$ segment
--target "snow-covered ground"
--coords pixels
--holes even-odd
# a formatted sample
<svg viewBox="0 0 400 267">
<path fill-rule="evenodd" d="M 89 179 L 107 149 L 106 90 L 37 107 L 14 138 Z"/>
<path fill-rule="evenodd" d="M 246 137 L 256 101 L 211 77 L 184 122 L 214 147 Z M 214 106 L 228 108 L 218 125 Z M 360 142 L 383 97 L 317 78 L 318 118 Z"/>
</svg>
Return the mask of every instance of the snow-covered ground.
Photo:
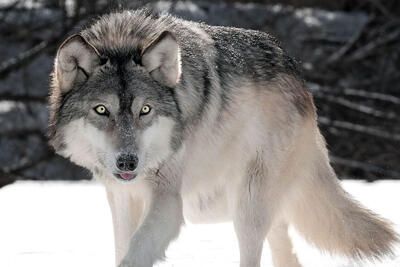
<svg viewBox="0 0 400 267">
<path fill-rule="evenodd" d="M 0 267 L 23 267 L 27 266 L 56 267 L 111 267 L 114 263 L 112 225 L 104 190 L 101 185 L 91 182 L 19 182 L 0 189 Z M 232 225 L 228 223 L 211 225 L 186 225 L 183 229 L 180 236 L 168 249 L 166 262 L 158 264 L 162 267 L 238 266 L 239 255 Z M 367 206 L 397 224 L 396 229 L 400 231 L 400 182 L 386 181 L 370 184 L 353 181 L 342 182 L 346 190 Z M 346 262 L 346 260 L 322 255 L 308 245 L 292 230 L 291 233 L 295 242 L 295 248 L 304 266 L 317 267 L 323 266 L 328 267 L 372 266 L 391 267 L 400 266 L 400 257 L 381 263 L 369 264 L 361 263 L 357 264 Z M 261 266 L 272 266 L 268 245 L 266 242 Z"/>
</svg>

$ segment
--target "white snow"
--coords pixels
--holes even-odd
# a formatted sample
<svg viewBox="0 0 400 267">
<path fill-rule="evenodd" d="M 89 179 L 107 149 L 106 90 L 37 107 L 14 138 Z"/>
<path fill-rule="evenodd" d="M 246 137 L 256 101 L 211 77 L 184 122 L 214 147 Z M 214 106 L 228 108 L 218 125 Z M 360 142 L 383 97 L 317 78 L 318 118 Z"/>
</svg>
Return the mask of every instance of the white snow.
<svg viewBox="0 0 400 267">
<path fill-rule="evenodd" d="M 11 267 L 37 266 L 46 267 L 77 267 L 84 266 L 109 267 L 114 265 L 112 225 L 111 218 L 103 187 L 93 182 L 18 182 L 0 189 L 0 267 Z M 212 225 L 193 225 L 187 224 L 183 229 L 180 236 L 168 249 L 166 262 L 161 263 L 156 266 L 163 267 L 238 266 L 239 260 L 239 254 L 233 228 L 230 222 Z M 396 229 L 400 230 L 400 214 L 398 206 L 400 202 L 400 182 L 392 181 L 384 181 L 371 184 L 354 181 L 344 181 L 343 187 L 369 208 L 389 219 L 396 225 Z M 361 263 L 350 263 L 343 259 L 323 255 L 308 245 L 292 229 L 291 233 L 295 243 L 295 248 L 304 266 L 311 267 L 329 267 L 372 266 L 391 267 L 400 266 L 400 256 L 382 263 L 369 264 Z M 268 245 L 266 242 L 261 266 L 272 266 Z"/>
</svg>

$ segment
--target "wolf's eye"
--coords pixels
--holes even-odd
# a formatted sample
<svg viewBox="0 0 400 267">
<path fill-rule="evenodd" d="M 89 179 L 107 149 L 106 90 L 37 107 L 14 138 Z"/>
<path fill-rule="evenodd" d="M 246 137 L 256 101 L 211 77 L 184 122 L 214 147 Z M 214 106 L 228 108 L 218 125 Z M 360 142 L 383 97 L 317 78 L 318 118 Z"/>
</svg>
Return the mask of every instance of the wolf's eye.
<svg viewBox="0 0 400 267">
<path fill-rule="evenodd" d="M 94 109 L 97 114 L 104 116 L 108 116 L 109 113 L 107 109 L 104 105 L 99 105 L 94 108 Z"/>
<path fill-rule="evenodd" d="M 140 115 L 145 115 L 149 113 L 151 109 L 152 108 L 148 105 L 144 105 L 141 110 Z"/>
</svg>

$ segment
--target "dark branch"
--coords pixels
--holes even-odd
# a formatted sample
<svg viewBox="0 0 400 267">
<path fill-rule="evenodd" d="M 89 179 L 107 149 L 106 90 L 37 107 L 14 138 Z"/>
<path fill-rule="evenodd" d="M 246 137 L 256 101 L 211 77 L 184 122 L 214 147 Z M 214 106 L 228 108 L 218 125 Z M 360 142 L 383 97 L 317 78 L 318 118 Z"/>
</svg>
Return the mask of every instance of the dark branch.
<svg viewBox="0 0 400 267">
<path fill-rule="evenodd" d="M 330 158 L 334 164 L 341 165 L 355 169 L 359 169 L 363 170 L 367 172 L 370 172 L 378 174 L 385 176 L 384 178 L 391 179 L 400 179 L 400 172 L 384 169 L 380 167 L 370 164 L 361 162 L 354 160 L 348 159 L 332 156 L 330 156 Z"/>
<path fill-rule="evenodd" d="M 10 72 L 16 69 L 32 58 L 33 58 L 41 52 L 48 46 L 49 42 L 47 41 L 43 41 L 41 42 L 30 49 L 21 53 L 17 56 L 6 61 L 1 63 L 0 66 L 0 77 L 4 76 Z"/>
<path fill-rule="evenodd" d="M 385 131 L 373 128 L 368 126 L 362 125 L 357 124 L 345 121 L 332 120 L 327 117 L 320 116 L 318 119 L 318 122 L 323 125 L 334 126 L 334 127 L 352 131 L 377 137 L 394 141 L 400 141 L 400 134 L 395 133 L 393 134 L 389 133 Z"/>
</svg>

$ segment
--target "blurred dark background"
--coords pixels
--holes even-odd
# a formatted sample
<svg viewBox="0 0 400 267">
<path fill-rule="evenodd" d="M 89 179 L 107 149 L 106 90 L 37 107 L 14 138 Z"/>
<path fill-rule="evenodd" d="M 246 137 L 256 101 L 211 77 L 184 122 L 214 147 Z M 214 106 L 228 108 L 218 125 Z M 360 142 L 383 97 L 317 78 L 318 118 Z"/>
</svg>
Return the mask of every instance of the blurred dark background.
<svg viewBox="0 0 400 267">
<path fill-rule="evenodd" d="M 319 116 L 319 124 L 327 141 L 334 167 L 342 179 L 364 179 L 371 182 L 380 179 L 400 179 L 400 0 L 344 0 L 328 1 L 306 0 L 258 1 L 158 1 L 50 0 L 0 0 L 0 187 L 19 179 L 44 180 L 73 180 L 90 178 L 90 173 L 55 155 L 47 144 L 45 135 L 48 115 L 46 104 L 49 86 L 49 76 L 57 46 L 69 35 L 76 32 L 101 14 L 122 9 L 146 7 L 157 12 L 168 12 L 183 18 L 207 23 L 213 25 L 234 26 L 271 32 L 280 39 L 289 54 L 299 60 L 306 81 L 315 98 Z"/>
</svg>

